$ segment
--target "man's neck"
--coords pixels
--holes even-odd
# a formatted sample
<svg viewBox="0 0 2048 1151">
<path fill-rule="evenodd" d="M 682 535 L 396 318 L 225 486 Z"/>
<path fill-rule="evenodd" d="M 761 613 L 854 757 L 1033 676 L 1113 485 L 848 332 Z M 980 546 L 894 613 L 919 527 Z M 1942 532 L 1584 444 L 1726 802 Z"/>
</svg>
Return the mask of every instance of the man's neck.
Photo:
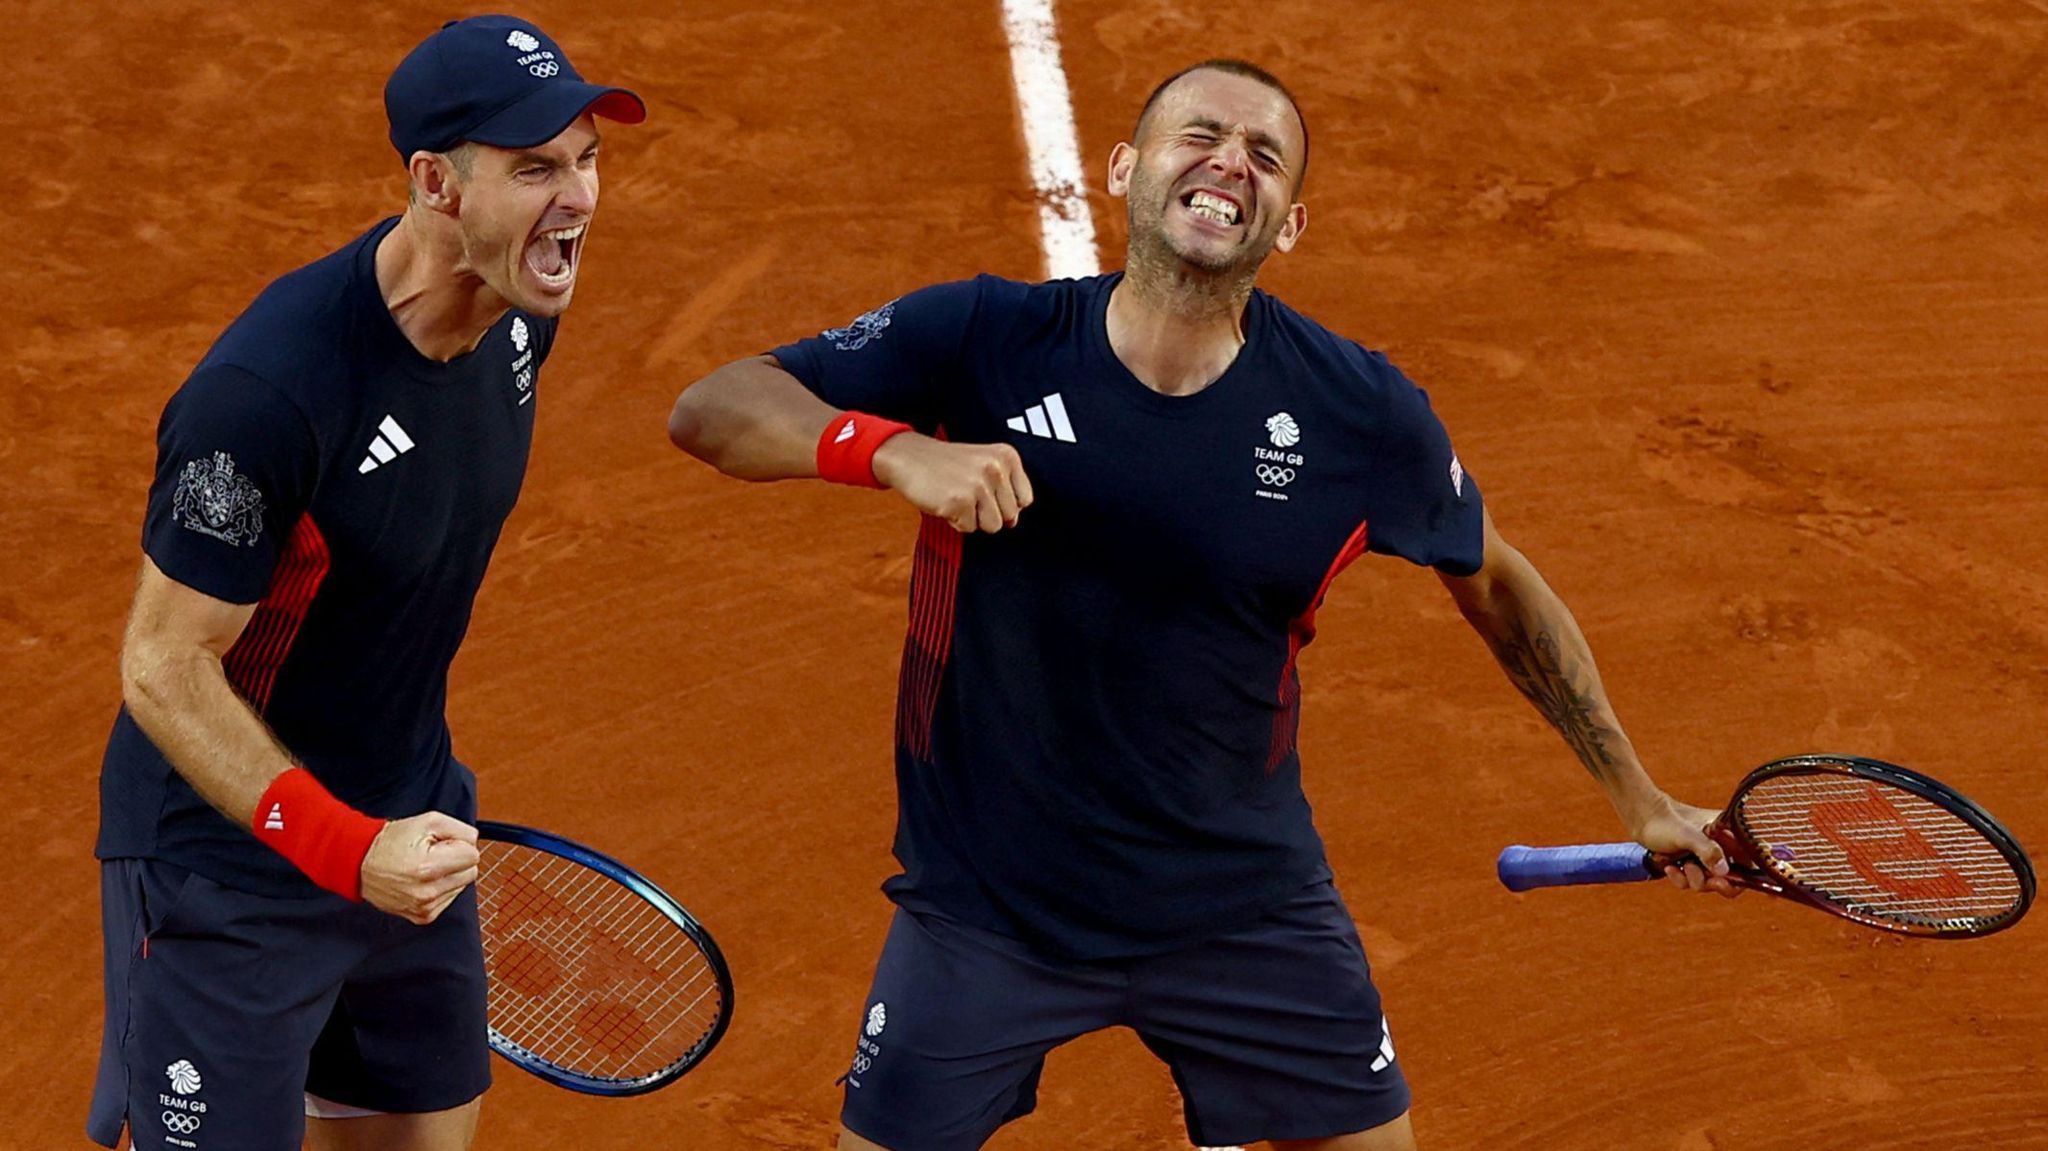
<svg viewBox="0 0 2048 1151">
<path fill-rule="evenodd" d="M 1195 394 L 1215 382 L 1229 367 L 1244 344 L 1242 318 L 1253 284 L 1253 276 L 1210 277 L 1185 267 L 1176 259 L 1161 267 L 1133 252 L 1124 277 L 1113 291 L 1105 317 L 1112 350 L 1137 379 L 1156 392 L 1176 396 Z"/>
<path fill-rule="evenodd" d="M 473 350 L 510 306 L 466 266 L 458 237 L 435 221 L 422 218 L 417 208 L 409 210 L 379 244 L 374 260 L 379 292 L 398 327 L 412 345 L 428 360 L 445 363 Z"/>
</svg>

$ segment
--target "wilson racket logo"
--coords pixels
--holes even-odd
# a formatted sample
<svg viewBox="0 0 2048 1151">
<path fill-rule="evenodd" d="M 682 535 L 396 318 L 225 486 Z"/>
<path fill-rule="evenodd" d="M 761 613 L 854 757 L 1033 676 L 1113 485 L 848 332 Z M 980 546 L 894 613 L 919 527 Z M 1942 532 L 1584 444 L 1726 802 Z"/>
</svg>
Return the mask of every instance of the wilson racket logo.
<svg viewBox="0 0 2048 1151">
<path fill-rule="evenodd" d="M 1881 891 L 1909 900 L 1968 900 L 1977 892 L 1958 870 L 1947 863 L 1935 847 L 1877 787 L 1867 785 L 1860 796 L 1816 803 L 1807 817 L 1813 829 L 1843 852 L 1847 862 L 1857 875 Z"/>
</svg>

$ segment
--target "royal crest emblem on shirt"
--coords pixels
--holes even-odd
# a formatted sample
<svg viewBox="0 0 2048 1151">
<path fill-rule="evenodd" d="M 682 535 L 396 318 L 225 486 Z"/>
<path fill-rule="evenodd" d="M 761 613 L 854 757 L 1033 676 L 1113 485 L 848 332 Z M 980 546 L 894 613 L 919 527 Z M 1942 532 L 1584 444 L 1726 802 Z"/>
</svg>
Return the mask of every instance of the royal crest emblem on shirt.
<svg viewBox="0 0 2048 1151">
<path fill-rule="evenodd" d="M 235 546 L 253 545 L 261 533 L 264 504 L 261 493 L 252 481 L 235 471 L 234 462 L 227 452 L 214 452 L 210 459 L 189 461 L 182 469 L 174 495 L 173 512 L 181 526 Z"/>
<path fill-rule="evenodd" d="M 821 336 L 841 351 L 858 351 L 870 342 L 879 338 L 892 321 L 895 300 L 860 316 L 847 326 L 826 330 Z"/>
</svg>

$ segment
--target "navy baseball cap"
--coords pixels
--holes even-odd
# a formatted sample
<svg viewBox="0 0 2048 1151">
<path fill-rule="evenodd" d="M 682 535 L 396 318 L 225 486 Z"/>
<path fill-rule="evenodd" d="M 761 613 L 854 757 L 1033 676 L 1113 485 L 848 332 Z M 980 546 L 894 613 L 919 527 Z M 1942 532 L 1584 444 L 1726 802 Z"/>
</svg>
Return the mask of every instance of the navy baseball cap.
<svg viewBox="0 0 2048 1151">
<path fill-rule="evenodd" d="M 392 142 L 404 160 L 417 151 L 445 152 L 466 141 L 508 148 L 531 147 L 551 140 L 587 111 L 621 123 L 638 124 L 646 118 L 645 103 L 632 91 L 584 82 L 555 41 L 529 21 L 505 15 L 487 15 L 449 22 L 414 49 L 395 69 L 383 91 Z"/>
</svg>

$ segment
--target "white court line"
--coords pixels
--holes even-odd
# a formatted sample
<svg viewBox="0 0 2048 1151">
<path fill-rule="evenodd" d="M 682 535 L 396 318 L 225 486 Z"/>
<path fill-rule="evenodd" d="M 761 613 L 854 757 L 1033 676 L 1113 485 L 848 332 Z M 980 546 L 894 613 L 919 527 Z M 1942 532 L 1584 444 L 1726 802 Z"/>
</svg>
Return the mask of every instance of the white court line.
<svg viewBox="0 0 2048 1151">
<path fill-rule="evenodd" d="M 1087 199 L 1069 86 L 1064 72 L 1051 0 L 1002 0 L 1004 24 L 1010 46 L 1012 71 L 1034 184 L 1039 198 L 1042 242 L 1047 277 L 1054 279 L 1093 276 L 1100 271 L 1092 216 Z"/>
</svg>

